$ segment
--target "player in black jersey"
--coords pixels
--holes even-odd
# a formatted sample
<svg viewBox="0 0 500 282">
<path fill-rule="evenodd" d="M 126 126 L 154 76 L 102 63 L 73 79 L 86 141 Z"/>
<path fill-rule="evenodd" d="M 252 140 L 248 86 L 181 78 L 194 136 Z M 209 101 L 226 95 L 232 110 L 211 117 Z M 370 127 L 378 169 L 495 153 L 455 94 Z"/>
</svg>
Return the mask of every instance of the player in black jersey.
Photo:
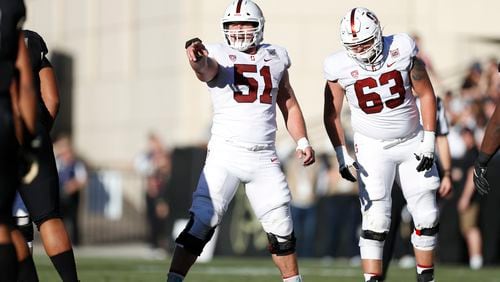
<svg viewBox="0 0 500 282">
<path fill-rule="evenodd" d="M 21 31 L 25 16 L 25 8 L 23 0 L 0 0 L 0 9 L 1 13 L 0 22 L 0 281 L 16 281 L 18 264 L 11 234 L 12 218 L 12 205 L 16 190 L 20 183 L 21 176 L 18 172 L 18 166 L 20 159 L 17 154 L 19 143 L 23 144 L 23 148 L 25 152 L 31 151 L 31 145 L 35 135 L 36 103 L 33 86 L 31 67 L 29 61 L 29 55 Z M 23 158 L 27 168 L 33 167 L 34 159 Z"/>
<path fill-rule="evenodd" d="M 24 35 L 30 56 L 33 73 L 34 85 L 38 103 L 37 134 L 41 142 L 40 147 L 36 154 L 39 164 L 39 173 L 30 184 L 22 184 L 19 190 L 21 195 L 22 201 L 16 201 L 16 205 L 14 210 L 19 228 L 28 242 L 33 240 L 33 229 L 31 219 L 35 222 L 40 234 L 46 252 L 63 281 L 77 281 L 76 265 L 71 242 L 61 217 L 59 206 L 59 183 L 56 165 L 53 152 L 52 143 L 49 133 L 51 129 L 59 108 L 59 95 L 55 75 L 51 64 L 47 57 L 48 49 L 42 37 L 34 31 L 24 30 Z M 20 277 L 26 274 L 36 272 L 33 264 L 31 269 L 23 269 L 24 265 L 21 265 Z M 28 213 L 22 211 L 24 202 L 26 206 Z"/>
</svg>

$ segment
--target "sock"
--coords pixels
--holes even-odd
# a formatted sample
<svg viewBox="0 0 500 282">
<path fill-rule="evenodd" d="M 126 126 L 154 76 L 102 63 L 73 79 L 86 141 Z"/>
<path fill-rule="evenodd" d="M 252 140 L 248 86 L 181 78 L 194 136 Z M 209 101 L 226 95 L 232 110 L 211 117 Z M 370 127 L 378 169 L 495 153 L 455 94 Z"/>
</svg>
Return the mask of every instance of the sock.
<svg viewBox="0 0 500 282">
<path fill-rule="evenodd" d="M 469 265 L 471 269 L 476 270 L 482 268 L 483 264 L 483 257 L 480 255 L 475 255 L 471 257 L 470 257 L 469 261 Z"/>
<path fill-rule="evenodd" d="M 302 278 L 301 275 L 296 275 L 291 277 L 285 278 L 283 278 L 283 282 L 302 282 Z"/>
<path fill-rule="evenodd" d="M 19 262 L 19 269 L 18 282 L 30 282 L 39 281 L 37 274 L 36 268 L 33 259 L 31 255 L 26 258 L 23 261 Z"/>
<path fill-rule="evenodd" d="M 432 265 L 427 265 L 429 266 L 417 264 L 417 274 L 422 274 L 423 271 L 428 270 L 433 270 L 434 266 Z"/>
<path fill-rule="evenodd" d="M 173 272 L 169 272 L 167 278 L 167 282 L 182 282 L 184 280 L 184 276 L 181 275 Z"/>
<path fill-rule="evenodd" d="M 77 276 L 76 265 L 73 250 L 71 249 L 54 256 L 50 257 L 53 264 L 60 276 L 63 282 L 77 282 L 78 280 Z"/>
<path fill-rule="evenodd" d="M 11 243 L 7 244 L 0 244 L 0 281 L 17 281 L 18 271 L 18 263 L 15 249 L 14 244 Z"/>
</svg>

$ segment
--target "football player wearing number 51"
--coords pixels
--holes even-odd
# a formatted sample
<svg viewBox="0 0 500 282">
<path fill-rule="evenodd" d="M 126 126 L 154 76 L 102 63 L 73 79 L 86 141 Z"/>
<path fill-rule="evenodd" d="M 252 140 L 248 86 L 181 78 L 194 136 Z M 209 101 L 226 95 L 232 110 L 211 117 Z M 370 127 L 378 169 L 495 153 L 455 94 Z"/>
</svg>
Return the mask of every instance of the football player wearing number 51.
<svg viewBox="0 0 500 282">
<path fill-rule="evenodd" d="M 433 160 L 434 152 L 436 121 L 436 98 L 424 64 L 416 55 L 418 50 L 412 38 L 405 33 L 383 36 L 379 21 L 373 12 L 365 8 L 355 8 L 348 11 L 340 24 L 340 38 L 344 49 L 327 57 L 324 63 L 324 74 L 327 81 L 325 93 L 324 120 L 327 132 L 336 152 L 341 175 L 348 180 L 356 181 L 349 167 L 356 168 L 359 182 L 362 219 L 362 230 L 359 244 L 365 281 L 381 281 L 383 244 L 391 223 L 391 189 L 395 179 L 403 192 L 415 225 L 411 240 L 415 250 L 417 277 L 417 281 L 422 282 L 434 281 L 434 262 L 433 251 L 437 242 L 438 222 L 439 217 L 436 202 L 436 191 L 439 186 L 438 172 Z M 344 134 L 340 117 L 344 96 L 346 96 L 351 110 L 351 122 L 354 133 L 354 148 L 356 160 L 349 156 L 345 145 Z M 419 114 L 412 88 L 421 101 L 422 126 L 419 120 Z"/>
<path fill-rule="evenodd" d="M 276 265 L 280 270 L 283 281 L 302 281 L 299 271 L 295 251 L 296 240 L 294 236 L 289 204 L 291 198 L 289 189 L 276 154 L 275 141 L 277 127 L 276 122 L 276 104 L 279 106 L 290 134 L 297 143 L 296 154 L 305 167 L 315 162 L 314 152 L 308 141 L 304 118 L 289 81 L 288 71 L 290 60 L 286 50 L 279 46 L 263 43 L 264 18 L 261 9 L 251 0 L 235 0 L 227 8 L 222 18 L 221 27 L 225 37 L 225 42 L 220 44 L 204 45 L 200 39 L 196 38 L 187 41 L 185 46 L 189 62 L 199 80 L 206 83 L 212 99 L 214 113 L 207 158 L 195 192 L 190 210 L 191 218 L 185 229 L 176 240 L 177 245 L 175 249 L 168 276 L 167 281 L 182 281 L 207 242 L 209 241 L 233 197 L 240 182 L 245 184 L 245 192 L 257 217 L 260 221 L 269 241 L 268 248 Z"/>
</svg>

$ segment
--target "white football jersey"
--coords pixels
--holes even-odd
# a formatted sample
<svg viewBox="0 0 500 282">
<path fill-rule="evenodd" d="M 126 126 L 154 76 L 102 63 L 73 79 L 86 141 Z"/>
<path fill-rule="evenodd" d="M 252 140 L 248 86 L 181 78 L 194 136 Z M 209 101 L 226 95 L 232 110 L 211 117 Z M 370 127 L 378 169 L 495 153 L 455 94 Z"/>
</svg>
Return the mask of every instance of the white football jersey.
<svg viewBox="0 0 500 282">
<path fill-rule="evenodd" d="M 419 118 L 419 112 L 416 105 L 415 98 L 412 94 L 411 84 L 409 73 L 418 50 L 413 39 L 406 34 L 396 34 L 389 36 L 384 36 L 383 65 L 380 69 L 373 71 L 368 71 L 359 66 L 357 62 L 349 56 L 345 50 L 334 53 L 325 59 L 324 66 L 324 75 L 327 80 L 338 82 L 343 88 L 351 110 L 351 123 L 354 131 L 375 139 L 388 140 L 405 137 L 413 133 L 420 127 Z"/>
<path fill-rule="evenodd" d="M 249 54 L 235 50 L 224 44 L 206 45 L 210 57 L 214 58 L 219 64 L 219 72 L 213 80 L 207 83 L 213 105 L 213 113 L 212 136 L 222 137 L 227 140 L 255 144 L 274 144 L 277 127 L 276 122 L 276 99 L 280 82 L 285 71 L 289 68 L 291 63 L 286 50 L 278 46 L 266 44 L 262 44 L 255 55 Z"/>
</svg>

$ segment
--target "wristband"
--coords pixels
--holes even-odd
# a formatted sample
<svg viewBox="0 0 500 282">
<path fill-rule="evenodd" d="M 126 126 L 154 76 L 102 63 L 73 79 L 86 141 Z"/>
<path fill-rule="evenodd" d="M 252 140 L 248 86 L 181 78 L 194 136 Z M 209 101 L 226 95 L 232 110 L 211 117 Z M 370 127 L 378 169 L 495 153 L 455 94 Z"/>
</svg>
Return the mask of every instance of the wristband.
<svg viewBox="0 0 500 282">
<path fill-rule="evenodd" d="M 311 146 L 307 138 L 305 137 L 300 138 L 297 142 L 297 145 L 296 150 L 303 150 L 308 147 L 312 147 Z"/>
<path fill-rule="evenodd" d="M 432 140 L 432 142 L 430 141 L 429 142 L 433 144 L 434 144 L 435 140 L 435 132 L 433 131 L 424 131 L 424 134 L 423 139 L 425 143 L 427 140 Z"/>
<path fill-rule="evenodd" d="M 187 49 L 191 44 L 192 46 L 192 44 L 197 42 L 202 43 L 202 40 L 196 37 L 191 39 L 187 41 L 186 41 L 185 45 L 185 49 Z"/>
</svg>

